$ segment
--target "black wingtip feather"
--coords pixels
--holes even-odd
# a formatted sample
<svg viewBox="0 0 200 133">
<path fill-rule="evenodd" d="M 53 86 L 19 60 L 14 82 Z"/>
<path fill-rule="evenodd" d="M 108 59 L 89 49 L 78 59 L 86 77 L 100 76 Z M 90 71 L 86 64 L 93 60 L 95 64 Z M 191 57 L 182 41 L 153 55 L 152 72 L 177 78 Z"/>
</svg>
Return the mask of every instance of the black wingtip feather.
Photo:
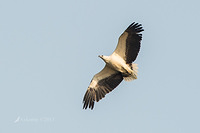
<svg viewBox="0 0 200 133">
<path fill-rule="evenodd" d="M 97 102 L 103 98 L 104 98 L 107 93 L 110 92 L 107 88 L 107 91 L 106 89 L 102 89 L 96 90 L 92 88 L 89 88 L 86 92 L 84 98 L 83 97 L 83 102 L 84 106 L 83 104 L 83 109 L 87 109 L 88 107 L 92 110 L 94 108 L 94 104 L 96 100 Z"/>
<path fill-rule="evenodd" d="M 83 104 L 83 109 L 87 109 L 88 107 L 92 109 L 93 109 L 95 100 L 95 95 L 96 93 L 94 89 L 93 88 L 89 88 L 86 92 L 84 97 L 83 100 L 84 106 Z"/>
<path fill-rule="evenodd" d="M 133 22 L 133 23 L 129 25 L 127 29 L 124 31 L 128 32 L 132 32 L 137 33 L 144 31 L 143 26 L 142 28 L 142 24 L 137 23 Z"/>
</svg>

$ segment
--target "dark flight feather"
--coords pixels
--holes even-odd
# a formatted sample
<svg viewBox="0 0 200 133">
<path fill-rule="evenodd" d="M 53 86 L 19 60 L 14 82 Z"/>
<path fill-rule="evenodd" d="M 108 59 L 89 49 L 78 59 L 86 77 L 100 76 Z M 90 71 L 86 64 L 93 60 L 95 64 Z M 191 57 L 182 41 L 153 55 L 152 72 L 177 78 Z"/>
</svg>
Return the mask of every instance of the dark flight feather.
<svg viewBox="0 0 200 133">
<path fill-rule="evenodd" d="M 135 23 L 133 23 L 124 31 L 128 33 L 128 36 L 126 40 L 126 49 L 125 53 L 126 63 L 128 64 L 133 62 L 136 58 L 139 52 L 140 48 L 140 43 L 142 39 L 142 34 L 137 34 L 139 33 L 143 31 L 144 31 L 141 25 L 142 24 Z"/>
<path fill-rule="evenodd" d="M 105 97 L 105 95 L 111 91 L 119 85 L 123 79 L 123 77 L 121 73 L 119 72 L 115 74 L 114 74 L 99 81 L 98 82 L 95 88 L 88 88 L 83 99 L 83 104 L 84 102 L 83 109 L 87 109 L 88 105 L 89 107 L 89 108 L 93 109 L 94 105 L 94 102 L 97 101 L 97 102 L 103 98 Z"/>
</svg>

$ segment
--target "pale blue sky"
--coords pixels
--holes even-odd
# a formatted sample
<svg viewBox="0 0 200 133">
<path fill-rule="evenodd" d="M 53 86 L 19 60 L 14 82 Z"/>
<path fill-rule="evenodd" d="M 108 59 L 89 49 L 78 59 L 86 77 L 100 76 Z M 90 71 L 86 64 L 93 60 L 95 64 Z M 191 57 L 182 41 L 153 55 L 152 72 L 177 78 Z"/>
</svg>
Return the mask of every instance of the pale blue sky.
<svg viewBox="0 0 200 133">
<path fill-rule="evenodd" d="M 184 0 L 123 0 L 119 1 L 113 0 L 76 0 L 72 1 L 64 0 L 2 0 L 0 3 L 0 14 L 1 18 L 0 25 L 0 109 L 0 133 L 7 133 L 98 133 L 120 133 L 124 132 L 129 133 L 200 133 L 200 86 L 199 81 L 200 69 L 199 52 L 200 46 L 199 35 L 200 27 L 199 8 L 200 2 L 197 0 L 192 0 L 188 1 Z M 98 103 L 96 103 L 93 111 L 82 109 L 82 98 L 94 74 L 98 72 L 104 67 L 104 63 L 97 55 L 110 55 L 116 46 L 119 35 L 134 21 L 142 24 L 144 28 L 142 44 L 141 50 L 136 61 L 139 67 L 139 72 L 138 79 L 132 82 L 123 82 L 111 93 Z"/>
</svg>

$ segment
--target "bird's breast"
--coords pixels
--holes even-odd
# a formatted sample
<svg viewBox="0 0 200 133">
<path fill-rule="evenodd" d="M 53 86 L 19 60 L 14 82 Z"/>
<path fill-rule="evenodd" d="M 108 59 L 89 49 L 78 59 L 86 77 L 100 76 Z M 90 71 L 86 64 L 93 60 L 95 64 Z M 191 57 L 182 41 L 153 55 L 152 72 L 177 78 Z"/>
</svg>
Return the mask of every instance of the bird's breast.
<svg viewBox="0 0 200 133">
<path fill-rule="evenodd" d="M 123 57 L 122 59 L 119 55 L 115 54 L 112 54 L 110 59 L 109 64 L 112 68 L 118 71 L 123 73 L 124 71 L 125 73 L 124 68 L 128 67 L 127 66 L 127 64 L 126 64 L 124 59 L 123 61 Z"/>
</svg>

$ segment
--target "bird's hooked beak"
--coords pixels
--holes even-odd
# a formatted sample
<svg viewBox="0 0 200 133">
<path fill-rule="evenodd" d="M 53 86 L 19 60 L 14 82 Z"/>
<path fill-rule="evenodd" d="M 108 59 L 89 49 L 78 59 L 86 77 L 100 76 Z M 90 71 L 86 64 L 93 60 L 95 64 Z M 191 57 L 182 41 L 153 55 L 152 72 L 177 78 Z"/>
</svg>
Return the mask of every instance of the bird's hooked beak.
<svg viewBox="0 0 200 133">
<path fill-rule="evenodd" d="M 107 56 L 101 55 L 97 56 L 100 57 L 105 63 L 106 61 L 105 57 Z"/>
<path fill-rule="evenodd" d="M 103 55 L 99 55 L 98 58 L 99 56 L 102 60 L 103 59 Z"/>
</svg>

